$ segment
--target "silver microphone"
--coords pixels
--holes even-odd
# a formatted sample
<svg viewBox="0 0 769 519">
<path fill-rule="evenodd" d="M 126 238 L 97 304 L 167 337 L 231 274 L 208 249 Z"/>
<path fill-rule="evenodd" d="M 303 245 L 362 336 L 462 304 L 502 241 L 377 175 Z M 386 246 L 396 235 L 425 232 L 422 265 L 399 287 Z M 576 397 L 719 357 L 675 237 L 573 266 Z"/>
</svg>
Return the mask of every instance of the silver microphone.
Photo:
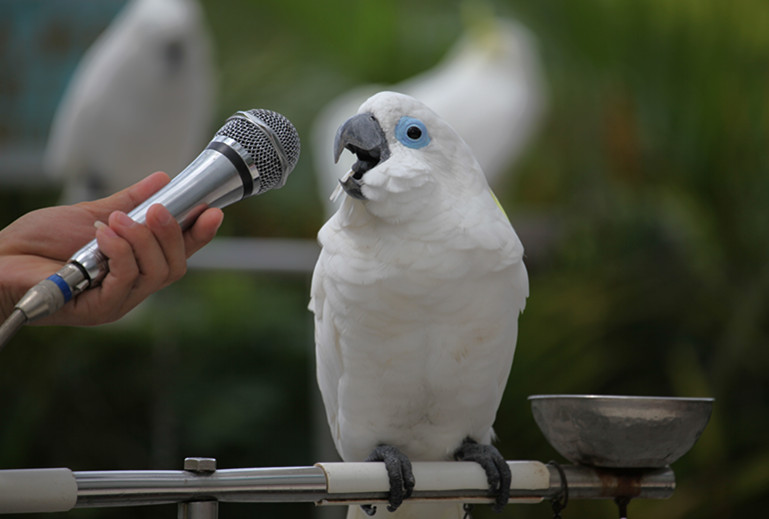
<svg viewBox="0 0 769 519">
<path fill-rule="evenodd" d="M 229 118 L 199 156 L 163 188 L 128 214 L 135 222 L 144 223 L 149 206 L 159 203 L 166 207 L 184 229 L 188 228 L 205 209 L 211 207 L 222 208 L 243 199 L 284 185 L 288 176 L 298 161 L 300 150 L 299 134 L 289 120 L 280 114 L 263 108 L 238 112 Z M 65 266 L 56 273 L 32 287 L 15 306 L 26 316 L 25 322 L 49 315 L 61 308 L 65 303 L 85 290 L 99 284 L 108 272 L 107 260 L 94 239 L 73 255 Z"/>
</svg>

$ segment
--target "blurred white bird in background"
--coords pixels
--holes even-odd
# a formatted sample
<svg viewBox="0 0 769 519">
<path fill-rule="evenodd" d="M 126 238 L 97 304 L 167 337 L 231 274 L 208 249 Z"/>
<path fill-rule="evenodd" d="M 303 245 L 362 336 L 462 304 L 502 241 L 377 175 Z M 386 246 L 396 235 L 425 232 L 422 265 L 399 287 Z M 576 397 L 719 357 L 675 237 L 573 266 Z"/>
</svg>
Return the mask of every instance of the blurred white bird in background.
<svg viewBox="0 0 769 519">
<path fill-rule="evenodd" d="M 85 53 L 60 103 L 51 128 L 44 159 L 45 173 L 63 184 L 62 203 L 70 203 L 95 198 L 118 190 L 157 170 L 162 170 L 173 176 L 186 166 L 198 153 L 209 137 L 215 100 L 215 80 L 210 37 L 201 8 L 195 0 L 133 0 L 126 5 L 113 22 Z"/>
<path fill-rule="evenodd" d="M 422 101 L 453 126 L 470 147 L 485 173 L 493 188 L 519 156 L 537 129 L 545 111 L 545 84 L 534 38 L 529 30 L 516 21 L 497 17 L 480 6 L 472 5 L 466 32 L 435 67 L 387 89 L 407 94 Z M 369 96 L 384 88 L 375 84 L 354 89 L 333 100 L 318 114 L 312 129 L 312 145 L 320 192 L 328 217 L 337 208 L 328 198 L 348 168 L 348 164 L 334 164 L 330 144 L 338 127 Z"/>
</svg>

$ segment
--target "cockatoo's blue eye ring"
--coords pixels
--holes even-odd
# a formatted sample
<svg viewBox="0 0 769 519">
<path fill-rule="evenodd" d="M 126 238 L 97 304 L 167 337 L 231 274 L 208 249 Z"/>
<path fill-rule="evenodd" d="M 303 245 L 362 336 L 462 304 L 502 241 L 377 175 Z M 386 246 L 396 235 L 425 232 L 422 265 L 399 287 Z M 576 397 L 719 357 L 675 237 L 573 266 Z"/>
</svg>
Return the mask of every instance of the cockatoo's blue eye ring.
<svg viewBox="0 0 769 519">
<path fill-rule="evenodd" d="M 430 137 L 423 122 L 413 117 L 405 116 L 398 121 L 395 130 L 395 135 L 399 142 L 410 148 L 418 149 L 423 147 L 430 143 Z"/>
</svg>

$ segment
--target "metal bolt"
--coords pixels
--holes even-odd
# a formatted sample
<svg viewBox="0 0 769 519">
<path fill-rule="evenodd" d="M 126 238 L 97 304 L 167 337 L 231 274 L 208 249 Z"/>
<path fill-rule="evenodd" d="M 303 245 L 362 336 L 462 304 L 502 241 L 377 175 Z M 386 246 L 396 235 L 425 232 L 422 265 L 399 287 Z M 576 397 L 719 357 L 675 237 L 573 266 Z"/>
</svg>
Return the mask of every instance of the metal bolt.
<svg viewBox="0 0 769 519">
<path fill-rule="evenodd" d="M 216 471 L 216 458 L 193 457 L 189 457 L 184 459 L 184 470 L 199 473 L 212 473 Z"/>
</svg>

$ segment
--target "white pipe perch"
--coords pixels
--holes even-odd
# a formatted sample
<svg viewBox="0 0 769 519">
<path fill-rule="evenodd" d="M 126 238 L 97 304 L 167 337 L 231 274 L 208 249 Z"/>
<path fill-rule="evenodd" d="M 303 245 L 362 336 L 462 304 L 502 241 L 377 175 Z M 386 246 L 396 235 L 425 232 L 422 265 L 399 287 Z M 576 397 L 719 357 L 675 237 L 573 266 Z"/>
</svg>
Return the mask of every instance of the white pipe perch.
<svg viewBox="0 0 769 519">
<path fill-rule="evenodd" d="M 487 496 L 489 485 L 484 471 L 478 463 L 467 462 L 444 462 L 414 462 L 412 467 L 416 481 L 412 501 L 434 500 L 436 495 L 460 490 L 469 491 L 467 495 L 479 493 L 478 496 L 462 500 L 471 503 L 489 503 L 493 500 Z M 351 500 L 350 496 L 359 495 L 373 495 L 389 489 L 390 484 L 384 464 L 380 463 L 356 462 L 358 463 L 319 463 L 315 465 L 322 469 L 326 478 L 328 497 L 323 504 L 369 504 L 372 499 L 364 499 L 360 501 Z M 550 489 L 550 474 L 546 465 L 535 461 L 508 461 L 512 476 L 511 490 L 528 494 Z M 510 502 L 540 502 L 543 497 L 527 495 L 519 498 L 512 494 Z M 384 495 L 378 500 L 386 500 Z"/>
<path fill-rule="evenodd" d="M 6 470 L 0 471 L 0 513 L 62 512 L 70 510 L 76 505 L 78 492 L 77 482 L 71 470 L 64 468 L 44 469 Z"/>
</svg>

